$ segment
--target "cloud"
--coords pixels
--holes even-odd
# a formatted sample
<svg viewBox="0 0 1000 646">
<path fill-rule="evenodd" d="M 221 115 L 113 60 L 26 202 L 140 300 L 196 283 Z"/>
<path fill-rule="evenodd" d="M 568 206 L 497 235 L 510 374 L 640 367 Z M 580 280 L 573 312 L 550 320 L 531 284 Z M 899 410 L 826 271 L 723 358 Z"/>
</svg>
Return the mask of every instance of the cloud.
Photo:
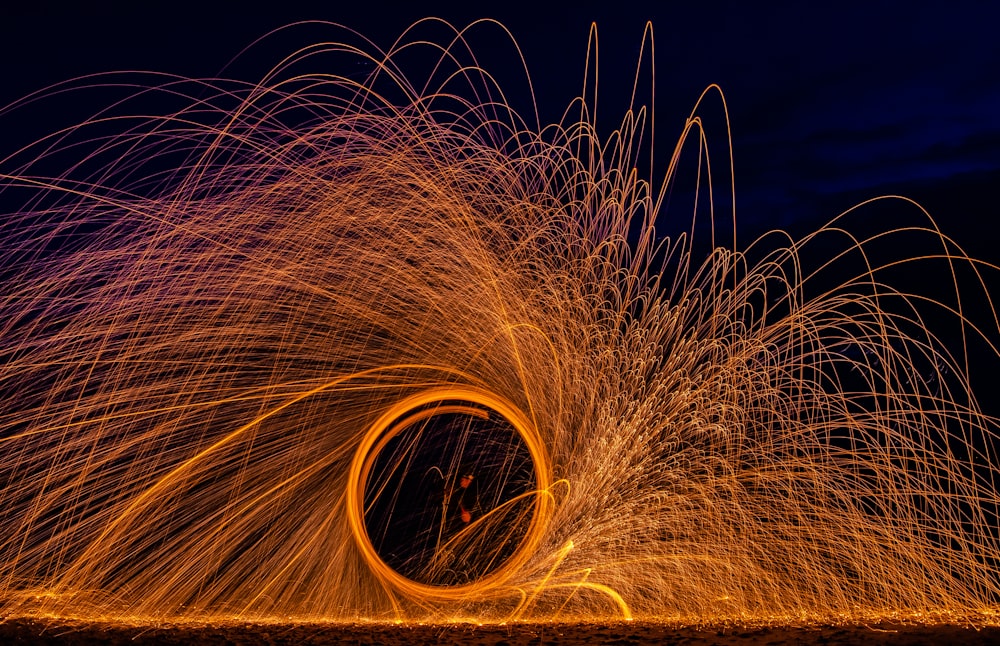
<svg viewBox="0 0 1000 646">
<path fill-rule="evenodd" d="M 750 216 L 779 225 L 803 217 L 826 217 L 831 214 L 808 213 L 808 209 L 836 203 L 838 196 L 856 197 L 868 190 L 868 198 L 892 191 L 892 187 L 924 183 L 942 183 L 969 173 L 1000 173 L 1000 91 L 988 85 L 972 82 L 975 71 L 965 77 L 955 75 L 949 79 L 912 77 L 903 82 L 844 85 L 815 89 L 806 100 L 785 105 L 781 120 L 766 128 L 736 136 L 737 179 L 743 204 L 752 207 Z"/>
</svg>

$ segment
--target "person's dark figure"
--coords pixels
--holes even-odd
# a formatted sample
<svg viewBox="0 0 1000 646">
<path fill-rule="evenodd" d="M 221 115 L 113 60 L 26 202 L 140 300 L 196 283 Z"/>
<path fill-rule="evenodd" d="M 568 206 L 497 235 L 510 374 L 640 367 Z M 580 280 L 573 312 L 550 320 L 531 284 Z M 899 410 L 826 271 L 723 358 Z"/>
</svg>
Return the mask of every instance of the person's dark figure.
<svg viewBox="0 0 1000 646">
<path fill-rule="evenodd" d="M 447 505 L 448 511 L 447 525 L 450 533 L 462 529 L 470 524 L 479 510 L 477 491 L 478 487 L 474 477 L 470 472 L 464 472 L 459 479 L 458 486 L 452 489 Z"/>
</svg>

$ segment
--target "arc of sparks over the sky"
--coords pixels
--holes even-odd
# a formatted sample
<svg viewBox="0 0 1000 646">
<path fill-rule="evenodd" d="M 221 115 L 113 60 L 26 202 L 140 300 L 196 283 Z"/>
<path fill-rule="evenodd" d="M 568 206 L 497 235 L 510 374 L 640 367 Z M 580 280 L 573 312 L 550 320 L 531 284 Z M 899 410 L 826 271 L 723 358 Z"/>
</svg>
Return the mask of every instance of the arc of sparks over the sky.
<svg viewBox="0 0 1000 646">
<path fill-rule="evenodd" d="M 386 52 L 352 34 L 293 53 L 259 82 L 126 76 L 132 90 L 75 127 L 53 133 L 0 161 L 0 279 L 0 602 L 6 613 L 141 619 L 544 619 L 607 616 L 699 619 L 866 618 L 893 615 L 990 617 L 1000 598 L 996 421 L 978 405 L 968 376 L 972 343 L 996 358 L 997 319 L 987 284 L 998 267 L 967 257 L 917 205 L 910 227 L 851 235 L 849 212 L 800 240 L 777 231 L 739 248 L 734 223 L 715 214 L 735 201 L 719 189 L 703 112 L 717 87 L 700 97 L 660 179 L 652 152 L 654 110 L 640 107 L 641 78 L 620 128 L 603 138 L 596 130 L 596 71 L 560 124 L 543 125 L 521 117 L 474 55 L 472 36 L 490 22 L 459 31 L 431 20 L 417 25 Z M 376 493 L 417 506 L 416 471 L 442 511 L 434 562 L 455 569 L 449 550 L 469 536 L 508 559 L 455 586 L 413 580 L 389 566 L 368 531 L 369 481 L 389 446 L 394 452 Z M 468 418 L 437 457 L 404 452 L 446 414 Z M 895 280 L 910 266 L 946 275 L 947 290 L 920 293 Z M 96 82 L 111 92 L 120 77 L 65 84 L 6 108 L 3 117 Z M 488 447 L 469 447 L 474 425 L 497 416 L 514 430 L 493 432 Z M 501 453 L 519 439 L 529 465 Z M 688 212 L 666 203 L 686 191 L 694 197 Z M 461 521 L 447 517 L 449 501 L 461 494 Z M 440 40 L 418 37 L 429 28 L 451 30 Z M 471 454 L 481 488 L 472 494 Z M 503 488 L 516 472 L 523 488 Z"/>
</svg>

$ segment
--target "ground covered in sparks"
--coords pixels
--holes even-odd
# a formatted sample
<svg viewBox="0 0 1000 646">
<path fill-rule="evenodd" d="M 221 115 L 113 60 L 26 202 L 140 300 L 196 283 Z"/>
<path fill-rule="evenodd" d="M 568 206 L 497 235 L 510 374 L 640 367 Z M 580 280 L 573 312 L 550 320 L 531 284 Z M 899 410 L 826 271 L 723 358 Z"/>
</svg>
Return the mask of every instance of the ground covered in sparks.
<svg viewBox="0 0 1000 646">
<path fill-rule="evenodd" d="M 1000 627 L 884 623 L 858 626 L 813 626 L 803 627 L 769 626 L 752 627 L 731 625 L 693 626 L 645 622 L 613 623 L 477 625 L 473 624 L 419 625 L 366 624 L 230 624 L 133 626 L 79 621 L 25 619 L 5 619 L 0 624 L 0 644 L 71 644 L 90 645 L 193 644 L 215 645 L 356 644 L 411 645 L 424 643 L 502 645 L 566 644 L 718 644 L 723 645 L 848 644 L 949 645 L 1000 643 Z"/>
</svg>

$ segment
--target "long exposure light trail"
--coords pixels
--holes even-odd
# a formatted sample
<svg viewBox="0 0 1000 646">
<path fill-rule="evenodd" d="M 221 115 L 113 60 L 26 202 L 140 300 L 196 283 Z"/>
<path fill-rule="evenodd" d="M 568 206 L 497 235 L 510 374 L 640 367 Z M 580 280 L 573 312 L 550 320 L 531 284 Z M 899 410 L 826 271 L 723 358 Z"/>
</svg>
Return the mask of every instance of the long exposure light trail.
<svg viewBox="0 0 1000 646">
<path fill-rule="evenodd" d="M 737 247 L 731 183 L 711 179 L 722 168 L 702 112 L 722 94 L 711 87 L 697 101 L 661 177 L 651 151 L 654 113 L 636 103 L 610 135 L 597 132 L 594 98 L 579 99 L 555 125 L 522 118 L 474 55 L 476 25 L 437 41 L 418 37 L 423 22 L 386 52 L 365 41 L 316 43 L 290 55 L 258 83 L 129 74 L 76 80 L 0 110 L 0 124 L 34 105 L 102 88 L 107 107 L 0 160 L 0 394 L 0 604 L 5 614 L 153 620 L 537 620 L 606 617 L 746 621 L 923 616 L 991 617 L 1000 599 L 996 421 L 977 402 L 969 375 L 972 346 L 997 359 L 998 322 L 988 286 L 998 267 L 969 257 L 914 203 L 906 228 L 852 234 L 851 216 L 901 198 L 873 199 L 799 240 L 777 231 Z M 921 272 L 946 277 L 947 289 L 921 292 L 899 277 Z M 346 41 L 360 37 L 329 27 Z"/>
</svg>

